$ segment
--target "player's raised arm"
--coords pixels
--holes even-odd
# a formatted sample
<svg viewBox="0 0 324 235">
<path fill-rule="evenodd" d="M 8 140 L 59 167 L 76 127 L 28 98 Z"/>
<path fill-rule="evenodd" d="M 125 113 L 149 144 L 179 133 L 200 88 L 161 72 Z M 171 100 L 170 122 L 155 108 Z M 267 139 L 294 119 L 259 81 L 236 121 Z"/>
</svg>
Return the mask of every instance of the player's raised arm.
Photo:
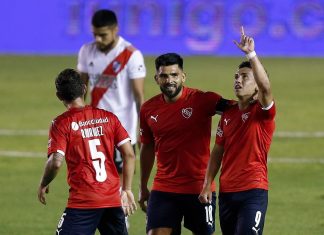
<svg viewBox="0 0 324 235">
<path fill-rule="evenodd" d="M 243 26 L 241 28 L 241 35 L 240 42 L 234 41 L 236 40 L 233 41 L 239 49 L 240 49 L 245 53 L 251 64 L 254 77 L 258 87 L 258 99 L 262 106 L 264 107 L 268 107 L 271 103 L 273 99 L 270 86 L 270 82 L 268 78 L 268 76 L 255 51 L 255 45 L 254 40 L 253 38 L 246 35 L 245 34 Z"/>
</svg>

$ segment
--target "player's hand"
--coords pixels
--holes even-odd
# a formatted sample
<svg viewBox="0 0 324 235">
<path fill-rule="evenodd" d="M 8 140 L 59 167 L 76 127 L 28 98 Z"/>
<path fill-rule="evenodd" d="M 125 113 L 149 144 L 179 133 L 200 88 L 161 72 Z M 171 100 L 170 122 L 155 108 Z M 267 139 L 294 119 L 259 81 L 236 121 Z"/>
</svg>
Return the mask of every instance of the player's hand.
<svg viewBox="0 0 324 235">
<path fill-rule="evenodd" d="M 41 186 L 41 184 L 38 189 L 38 199 L 42 204 L 46 205 L 46 201 L 45 194 L 48 194 L 49 192 L 49 185 L 45 186 Z"/>
<path fill-rule="evenodd" d="M 147 203 L 149 199 L 150 193 L 150 192 L 147 187 L 145 188 L 140 188 L 139 193 L 139 198 L 138 202 L 142 210 L 142 211 L 146 213 L 147 211 Z"/>
<path fill-rule="evenodd" d="M 124 212 L 126 216 L 132 215 L 137 209 L 136 203 L 134 197 L 134 196 L 131 190 L 122 190 L 121 194 L 121 198 L 122 206 Z"/>
<path fill-rule="evenodd" d="M 241 26 L 241 35 L 240 42 L 238 42 L 235 40 L 233 40 L 234 44 L 246 54 L 247 54 L 255 50 L 254 40 L 253 38 L 246 35 L 245 35 L 243 26 Z"/>
<path fill-rule="evenodd" d="M 203 187 L 203 188 L 199 196 L 198 197 L 199 201 L 204 204 L 209 203 L 211 203 L 212 199 L 212 190 L 211 192 L 210 187 Z"/>
</svg>

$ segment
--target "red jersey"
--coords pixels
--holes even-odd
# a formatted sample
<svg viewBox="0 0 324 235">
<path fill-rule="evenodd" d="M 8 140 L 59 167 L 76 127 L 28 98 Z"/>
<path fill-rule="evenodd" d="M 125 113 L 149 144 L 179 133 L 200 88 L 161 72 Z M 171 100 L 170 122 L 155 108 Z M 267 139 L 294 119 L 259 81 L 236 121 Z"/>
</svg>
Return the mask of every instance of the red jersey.
<svg viewBox="0 0 324 235">
<path fill-rule="evenodd" d="M 70 187 L 67 207 L 72 208 L 94 208 L 117 207 L 121 205 L 119 176 L 113 160 L 113 156 L 114 148 L 119 146 L 130 140 L 127 133 L 120 123 L 117 117 L 110 112 L 87 106 L 79 109 L 71 109 L 53 120 L 49 135 L 48 155 L 54 152 L 58 152 L 64 155 L 66 160 L 68 173 L 67 180 Z"/>
<path fill-rule="evenodd" d="M 275 127 L 275 119 L 276 109 L 274 103 L 267 109 L 262 109 L 260 102 L 255 102 L 244 110 L 239 110 L 238 105 L 234 105 L 223 113 L 218 126 L 216 139 L 216 143 L 224 147 L 224 153 L 222 161 L 222 165 L 220 179 L 220 192 L 235 192 L 258 188 L 268 190 L 267 163 L 267 156 Z"/>
<path fill-rule="evenodd" d="M 210 147 L 211 125 L 212 117 L 216 111 L 216 106 L 222 97 L 217 94 L 212 92 L 204 92 L 194 89 L 184 87 L 181 97 L 174 103 L 166 103 L 162 94 L 156 96 L 147 101 L 141 108 L 140 119 L 141 142 L 145 144 L 154 142 L 157 161 L 157 172 L 154 180 L 152 189 L 167 192 L 194 194 L 199 194 L 202 188 L 205 174 L 210 154 Z M 213 183 L 213 191 L 216 187 Z"/>
</svg>

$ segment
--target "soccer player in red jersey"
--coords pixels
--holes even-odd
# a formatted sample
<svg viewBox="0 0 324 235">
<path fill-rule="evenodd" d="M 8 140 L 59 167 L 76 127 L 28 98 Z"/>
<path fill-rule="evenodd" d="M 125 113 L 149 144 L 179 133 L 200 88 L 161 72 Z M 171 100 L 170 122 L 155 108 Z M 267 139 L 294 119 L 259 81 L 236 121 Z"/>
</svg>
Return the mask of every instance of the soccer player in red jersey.
<svg viewBox="0 0 324 235">
<path fill-rule="evenodd" d="M 219 95 L 212 92 L 206 92 L 182 86 L 186 79 L 186 75 L 183 70 L 183 60 L 178 54 L 170 53 L 159 56 L 155 61 L 156 72 L 155 79 L 162 93 L 150 99 L 142 106 L 140 114 L 140 128 L 142 145 L 140 155 L 141 171 L 139 203 L 142 209 L 147 212 L 147 234 L 181 234 L 181 222 L 184 218 L 184 226 L 196 234 L 213 234 L 215 229 L 214 222 L 216 194 L 214 194 L 213 200 L 203 205 L 199 202 L 198 197 L 202 187 L 210 153 L 210 142 L 212 117 L 218 111 L 222 112 L 228 102 Z M 157 161 L 157 172 L 154 179 L 152 191 L 150 192 L 147 185 L 156 155 Z M 215 189 L 214 183 L 211 190 Z"/>
<path fill-rule="evenodd" d="M 107 111 L 85 105 L 83 97 L 86 91 L 86 87 L 78 72 L 72 69 L 66 69 L 59 74 L 55 81 L 57 97 L 61 100 L 68 110 L 53 120 L 49 133 L 48 152 L 48 158 L 38 191 L 38 198 L 41 203 L 46 204 L 45 195 L 48 191 L 49 184 L 56 176 L 65 158 L 68 173 L 67 180 L 70 187 L 67 206 L 57 226 L 56 234 L 63 235 L 75 235 L 80 234 L 93 235 L 98 227 L 100 234 L 112 235 L 128 234 L 125 222 L 125 216 L 133 213 L 137 208 L 131 188 L 132 179 L 135 165 L 135 156 L 128 134 L 115 115 Z M 123 183 L 121 193 L 119 177 L 113 158 L 114 147 L 118 148 L 122 153 L 124 159 L 123 172 Z"/>
<path fill-rule="evenodd" d="M 255 47 L 253 38 L 245 35 L 243 27 L 241 29 L 241 38 L 240 42 L 233 41 L 244 52 L 249 60 L 240 64 L 234 78 L 234 91 L 239 103 L 224 111 L 218 126 L 216 140 L 209 162 L 203 189 L 199 197 L 201 202 L 205 203 L 211 200 L 211 194 L 213 190 L 213 181 L 221 166 L 219 197 L 219 210 L 220 222 L 222 233 L 226 235 L 241 234 L 257 234 L 261 235 L 263 230 L 268 199 L 267 156 L 275 127 L 275 118 L 276 110 L 270 87 L 270 82 L 266 72 L 255 52 Z"/>
</svg>

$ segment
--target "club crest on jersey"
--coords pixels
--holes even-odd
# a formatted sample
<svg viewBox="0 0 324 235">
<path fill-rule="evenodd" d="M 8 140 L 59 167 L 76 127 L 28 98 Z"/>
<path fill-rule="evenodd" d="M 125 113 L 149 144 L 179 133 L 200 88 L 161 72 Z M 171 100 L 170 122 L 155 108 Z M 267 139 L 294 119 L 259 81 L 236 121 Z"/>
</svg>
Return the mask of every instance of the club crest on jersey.
<svg viewBox="0 0 324 235">
<path fill-rule="evenodd" d="M 217 129 L 216 135 L 220 137 L 223 137 L 223 131 L 219 126 Z"/>
<path fill-rule="evenodd" d="M 248 113 L 243 113 L 241 117 L 243 122 L 245 122 L 249 117 L 250 112 L 246 112 Z"/>
<path fill-rule="evenodd" d="M 121 63 L 118 61 L 114 61 L 112 65 L 112 68 L 115 73 L 116 73 L 120 70 L 121 66 Z"/>
<path fill-rule="evenodd" d="M 183 117 L 185 117 L 187 119 L 191 117 L 193 110 L 190 106 L 189 108 L 184 108 L 182 109 L 182 113 Z"/>
<path fill-rule="evenodd" d="M 71 125 L 72 130 L 77 131 L 79 129 L 79 125 L 75 122 L 72 122 Z"/>
</svg>

